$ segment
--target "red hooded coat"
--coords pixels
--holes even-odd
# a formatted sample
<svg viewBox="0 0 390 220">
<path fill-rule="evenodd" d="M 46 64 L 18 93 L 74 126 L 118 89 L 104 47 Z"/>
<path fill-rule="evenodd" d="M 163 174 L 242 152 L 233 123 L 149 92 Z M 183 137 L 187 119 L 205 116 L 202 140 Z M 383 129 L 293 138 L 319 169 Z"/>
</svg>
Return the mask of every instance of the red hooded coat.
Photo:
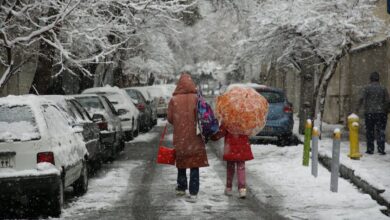
<svg viewBox="0 0 390 220">
<path fill-rule="evenodd" d="M 224 160 L 229 161 L 246 161 L 254 159 L 251 149 L 248 136 L 246 135 L 238 135 L 229 133 L 224 127 L 222 124 L 219 131 L 211 138 L 213 140 L 217 140 L 223 137 L 225 137 L 224 153 L 223 158 Z"/>
<path fill-rule="evenodd" d="M 196 134 L 196 114 L 197 92 L 196 87 L 189 74 L 182 74 L 168 106 L 168 121 L 172 124 L 174 129 L 173 134 L 173 142 L 176 152 L 176 166 L 179 168 L 192 168 L 209 166 L 204 142 L 200 136 Z"/>
</svg>

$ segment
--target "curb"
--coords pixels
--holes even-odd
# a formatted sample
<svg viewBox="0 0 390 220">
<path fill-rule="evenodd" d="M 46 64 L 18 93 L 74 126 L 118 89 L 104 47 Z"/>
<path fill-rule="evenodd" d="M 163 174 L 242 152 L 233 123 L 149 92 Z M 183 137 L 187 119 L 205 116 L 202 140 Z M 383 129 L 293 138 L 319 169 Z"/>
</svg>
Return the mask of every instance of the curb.
<svg viewBox="0 0 390 220">
<path fill-rule="evenodd" d="M 356 175 L 354 170 L 342 164 L 340 164 L 339 171 L 339 173 L 342 178 L 350 180 L 350 182 L 360 189 L 365 193 L 369 194 L 373 200 L 374 200 L 379 204 L 388 208 L 384 210 L 381 210 L 384 215 L 390 216 L 390 202 L 385 199 L 380 195 L 386 190 L 382 189 L 378 189 L 367 182 L 367 181 Z M 319 162 L 326 168 L 330 171 L 331 169 L 331 163 L 332 159 L 326 155 L 322 154 L 319 153 L 318 156 Z"/>
</svg>

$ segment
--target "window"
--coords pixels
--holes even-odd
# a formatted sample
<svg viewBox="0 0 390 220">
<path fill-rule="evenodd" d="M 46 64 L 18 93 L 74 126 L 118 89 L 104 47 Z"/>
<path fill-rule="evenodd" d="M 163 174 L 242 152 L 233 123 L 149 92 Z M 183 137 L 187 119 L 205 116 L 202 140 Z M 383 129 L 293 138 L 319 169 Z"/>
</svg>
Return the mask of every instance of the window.
<svg viewBox="0 0 390 220">
<path fill-rule="evenodd" d="M 107 104 L 111 111 L 114 115 L 118 115 L 118 112 L 117 114 L 116 110 L 112 104 L 108 99 L 107 97 L 103 96 L 102 97 L 107 103 Z"/>
<path fill-rule="evenodd" d="M 0 106 L 0 141 L 8 140 L 19 141 L 35 140 L 40 139 L 40 135 L 33 111 L 29 106 L 25 105 L 21 105 L 19 106 Z"/>
<path fill-rule="evenodd" d="M 64 134 L 69 134 L 70 132 L 70 126 L 68 122 L 62 112 L 58 110 L 55 106 L 51 105 L 45 105 L 43 106 L 44 108 L 43 115 L 45 119 L 47 126 L 49 134 L 54 137 L 64 136 Z"/>
<path fill-rule="evenodd" d="M 76 97 L 76 99 L 84 108 L 89 109 L 104 109 L 104 108 L 101 102 L 98 97 Z"/>
<path fill-rule="evenodd" d="M 285 101 L 285 99 L 283 93 L 278 92 L 264 91 L 258 91 L 261 95 L 265 97 L 269 103 L 280 103 Z"/>
</svg>

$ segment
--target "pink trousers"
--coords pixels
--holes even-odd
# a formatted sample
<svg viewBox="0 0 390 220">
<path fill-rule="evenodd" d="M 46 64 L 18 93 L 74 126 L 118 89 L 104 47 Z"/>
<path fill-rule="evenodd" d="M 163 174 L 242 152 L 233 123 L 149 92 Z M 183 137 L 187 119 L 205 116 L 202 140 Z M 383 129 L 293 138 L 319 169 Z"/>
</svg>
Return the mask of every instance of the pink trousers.
<svg viewBox="0 0 390 220">
<path fill-rule="evenodd" d="M 245 161 L 227 161 L 227 178 L 226 187 L 228 188 L 232 188 L 232 184 L 235 171 L 235 167 L 237 167 L 237 171 L 238 189 L 246 188 L 245 183 L 246 182 L 245 177 Z"/>
</svg>

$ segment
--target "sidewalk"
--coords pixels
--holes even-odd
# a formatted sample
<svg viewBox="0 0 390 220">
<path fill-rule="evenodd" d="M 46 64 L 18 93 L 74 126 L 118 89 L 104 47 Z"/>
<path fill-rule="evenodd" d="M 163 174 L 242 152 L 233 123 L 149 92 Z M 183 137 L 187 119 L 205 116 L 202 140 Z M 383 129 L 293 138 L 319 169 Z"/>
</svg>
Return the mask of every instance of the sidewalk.
<svg viewBox="0 0 390 220">
<path fill-rule="evenodd" d="M 280 214 L 288 218 L 295 219 L 389 219 L 379 210 L 386 209 L 370 198 L 370 196 L 361 192 L 347 180 L 339 178 L 339 193 L 334 193 L 330 192 L 330 172 L 320 165 L 317 179 L 311 175 L 311 168 L 302 166 L 303 145 L 288 147 L 278 147 L 271 145 L 252 145 L 252 149 L 255 159 L 246 163 L 247 181 L 247 186 L 250 194 L 256 198 L 256 200 L 267 203 Z M 220 159 L 223 151 L 223 141 L 208 144 L 216 149 Z M 328 142 L 322 142 L 322 145 L 326 146 Z"/>
<path fill-rule="evenodd" d="M 348 157 L 349 151 L 349 141 L 342 141 L 340 149 L 341 153 L 340 158 L 340 174 L 343 178 L 350 179 L 350 181 L 364 192 L 370 194 L 372 198 L 376 200 L 380 204 L 386 206 L 389 210 L 390 206 L 390 177 L 389 173 L 390 157 L 389 145 L 386 144 L 387 155 L 379 155 L 376 148 L 374 155 L 365 154 L 366 148 L 366 142 L 360 142 L 360 152 L 363 156 L 358 160 L 353 160 Z M 324 133 L 326 137 L 319 142 L 319 160 L 329 169 L 332 156 L 332 139 L 330 137 L 333 131 L 325 128 Z M 344 133 L 344 137 L 348 139 L 348 133 Z"/>
</svg>

